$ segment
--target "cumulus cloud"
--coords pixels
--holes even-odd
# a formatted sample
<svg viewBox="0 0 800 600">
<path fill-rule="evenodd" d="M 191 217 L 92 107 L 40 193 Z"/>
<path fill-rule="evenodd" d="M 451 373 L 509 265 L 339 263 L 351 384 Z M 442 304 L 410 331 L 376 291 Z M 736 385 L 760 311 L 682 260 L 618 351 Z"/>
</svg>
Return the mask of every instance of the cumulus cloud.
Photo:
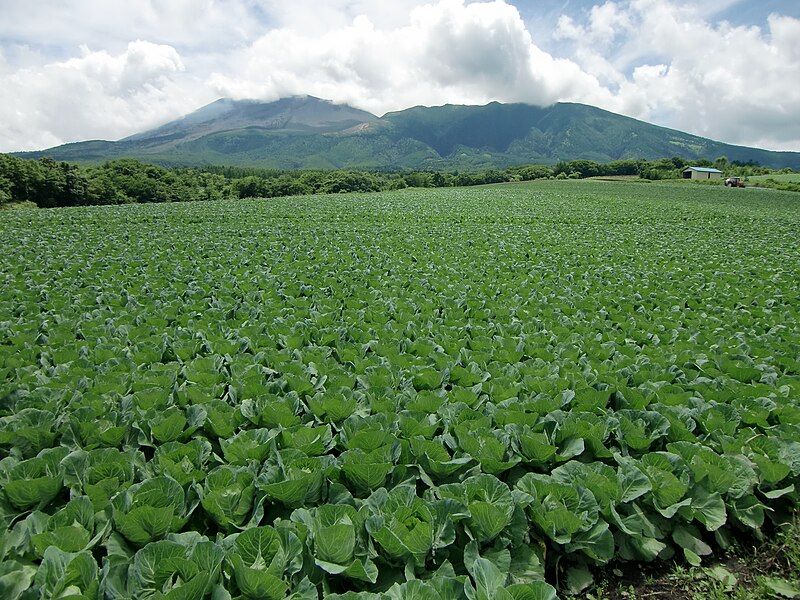
<svg viewBox="0 0 800 600">
<path fill-rule="evenodd" d="M 131 133 L 131 125 L 148 126 L 163 119 L 165 115 L 178 116 L 185 109 L 180 89 L 174 78 L 186 68 L 174 47 L 133 40 L 122 53 L 113 55 L 103 50 L 93 51 L 85 46 L 80 49 L 83 56 L 46 64 L 40 68 L 0 69 L 0 89 L 5 97 L 11 100 L 0 103 L 0 150 L 13 150 L 46 147 L 68 140 L 117 137 Z"/>
<path fill-rule="evenodd" d="M 800 20 L 776 15 L 769 16 L 766 28 L 751 26 L 732 26 L 725 22 L 711 24 L 704 20 L 702 9 L 694 4 L 680 5 L 664 0 L 634 0 L 628 3 L 608 2 L 590 12 L 584 23 L 562 18 L 557 35 L 574 42 L 574 59 L 587 70 L 599 63 L 612 70 L 606 79 L 615 81 L 614 100 L 608 107 L 639 118 L 654 119 L 662 124 L 733 143 L 762 145 L 778 149 L 800 149 L 800 64 Z M 616 49 L 617 63 L 612 65 L 607 59 L 606 48 L 616 42 L 620 46 Z M 613 26 L 608 26 L 609 21 L 598 17 L 601 13 L 614 14 Z"/>
<path fill-rule="evenodd" d="M 724 141 L 796 150 L 800 147 L 800 20 L 775 14 L 759 27 L 709 22 L 709 11 L 727 10 L 738 0 L 600 0 L 587 10 L 570 13 L 534 30 L 509 0 L 397 0 L 389 3 L 358 0 L 133 0 L 3 1 L 4 18 L 0 22 L 0 151 L 37 148 L 88 138 L 118 138 L 158 124 L 221 96 L 270 100 L 292 94 L 310 94 L 381 113 L 420 104 L 507 102 L 516 101 L 544 105 L 559 101 L 579 101 Z"/>
<path fill-rule="evenodd" d="M 580 41 L 585 45 L 595 48 L 607 48 L 618 36 L 631 30 L 633 24 L 628 12 L 614 1 L 607 1 L 603 4 L 594 5 L 589 11 L 586 25 L 577 24 L 574 19 L 568 15 L 560 15 L 555 34 L 556 39 L 568 39 Z"/>
<path fill-rule="evenodd" d="M 479 103 L 495 100 L 548 104 L 561 100 L 576 100 L 597 103 L 608 99 L 607 92 L 594 76 L 584 71 L 572 60 L 555 58 L 535 45 L 517 9 L 502 1 L 466 4 L 461 0 L 443 0 L 412 9 L 408 25 L 392 28 L 379 28 L 365 15 L 358 16 L 350 24 L 316 36 L 290 28 L 275 29 L 262 36 L 241 54 L 241 69 L 212 75 L 210 81 L 219 94 L 243 98 L 276 98 L 283 95 L 308 93 L 341 102 L 347 102 L 381 113 L 418 104 Z"/>
</svg>

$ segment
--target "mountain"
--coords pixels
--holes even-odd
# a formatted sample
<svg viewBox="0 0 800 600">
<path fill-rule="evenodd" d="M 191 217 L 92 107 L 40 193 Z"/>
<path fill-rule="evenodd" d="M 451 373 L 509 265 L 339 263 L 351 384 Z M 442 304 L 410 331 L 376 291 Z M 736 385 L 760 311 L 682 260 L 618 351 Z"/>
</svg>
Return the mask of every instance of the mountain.
<svg viewBox="0 0 800 600">
<path fill-rule="evenodd" d="M 220 132 L 255 127 L 270 131 L 282 131 L 300 133 L 319 133 L 340 131 L 365 123 L 376 121 L 377 117 L 365 111 L 308 96 L 284 98 L 270 103 L 248 100 L 220 99 L 180 119 L 151 130 L 125 138 L 121 141 L 146 141 L 162 143 L 189 141 Z"/>
<path fill-rule="evenodd" d="M 560 160 L 587 159 L 602 162 L 628 158 L 652 159 L 679 156 L 689 159 L 726 157 L 730 160 L 753 161 L 770 167 L 800 169 L 800 153 L 773 151 L 730 145 L 651 124 L 586 105 L 562 102 L 548 107 L 494 102 L 483 106 L 448 105 L 436 107 L 415 107 L 378 117 L 368 112 L 308 96 L 297 96 L 270 102 L 221 99 L 180 119 L 118 141 L 91 141 L 68 144 L 46 150 L 16 154 L 28 158 L 47 156 L 60 160 L 90 163 L 124 156 L 167 165 L 197 165 L 210 164 L 288 168 L 340 168 L 344 167 L 418 169 L 499 167 L 527 163 L 554 163 Z"/>
</svg>

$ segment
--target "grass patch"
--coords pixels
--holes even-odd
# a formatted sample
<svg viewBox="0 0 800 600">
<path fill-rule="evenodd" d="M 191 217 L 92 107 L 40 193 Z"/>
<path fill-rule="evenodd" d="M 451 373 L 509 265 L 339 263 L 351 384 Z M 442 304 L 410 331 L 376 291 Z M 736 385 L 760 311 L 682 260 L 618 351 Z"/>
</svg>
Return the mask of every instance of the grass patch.
<svg viewBox="0 0 800 600">
<path fill-rule="evenodd" d="M 29 209 L 33 209 L 38 208 L 36 204 L 30 201 L 24 201 L 20 202 L 16 202 L 0 204 L 0 210 L 8 210 Z"/>
<path fill-rule="evenodd" d="M 748 184 L 757 186 L 786 191 L 800 192 L 800 174 L 795 173 L 789 174 L 773 174 L 761 176 L 756 176 L 748 178 Z"/>
<path fill-rule="evenodd" d="M 758 182 L 770 180 L 785 183 L 800 183 L 800 173 L 773 173 L 773 174 L 754 176 L 750 177 L 749 180 Z"/>
</svg>

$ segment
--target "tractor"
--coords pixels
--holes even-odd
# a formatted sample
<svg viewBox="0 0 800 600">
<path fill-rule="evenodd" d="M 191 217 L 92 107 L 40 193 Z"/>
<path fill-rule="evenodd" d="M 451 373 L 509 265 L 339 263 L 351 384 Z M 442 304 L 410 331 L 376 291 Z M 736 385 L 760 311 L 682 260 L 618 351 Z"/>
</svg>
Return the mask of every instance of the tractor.
<svg viewBox="0 0 800 600">
<path fill-rule="evenodd" d="M 726 187 L 730 187 L 745 188 L 745 182 L 739 177 L 729 177 L 724 182 Z"/>
</svg>

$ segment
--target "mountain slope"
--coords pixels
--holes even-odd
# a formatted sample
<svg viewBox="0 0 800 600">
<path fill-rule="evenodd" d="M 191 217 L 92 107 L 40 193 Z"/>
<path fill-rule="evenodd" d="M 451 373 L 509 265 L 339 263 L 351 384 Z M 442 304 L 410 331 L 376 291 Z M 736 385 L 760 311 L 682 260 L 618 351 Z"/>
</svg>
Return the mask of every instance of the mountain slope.
<svg viewBox="0 0 800 600">
<path fill-rule="evenodd" d="M 483 106 L 416 107 L 378 117 L 364 111 L 307 96 L 286 98 L 273 102 L 219 100 L 181 119 L 116 142 L 94 141 L 69 144 L 43 151 L 17 154 L 28 157 L 49 156 L 62 160 L 93 162 L 117 157 L 132 157 L 165 164 L 184 165 L 219 164 L 284 168 L 485 168 L 527 163 L 553 163 L 560 160 L 589 159 L 603 162 L 628 158 L 651 159 L 676 156 L 692 159 L 725 156 L 731 160 L 754 161 L 767 166 L 800 168 L 800 153 L 770 151 L 726 144 L 658 126 L 582 104 L 561 103 L 548 107 L 494 103 Z"/>
<path fill-rule="evenodd" d="M 220 99 L 182 118 L 152 130 L 131 136 L 121 141 L 135 142 L 142 141 L 167 143 L 171 141 L 178 142 L 191 140 L 222 131 L 256 127 L 268 130 L 302 132 L 306 133 L 340 131 L 378 118 L 370 113 L 344 105 L 336 105 L 330 102 L 309 96 L 284 98 L 270 103 L 247 100 Z"/>
</svg>

